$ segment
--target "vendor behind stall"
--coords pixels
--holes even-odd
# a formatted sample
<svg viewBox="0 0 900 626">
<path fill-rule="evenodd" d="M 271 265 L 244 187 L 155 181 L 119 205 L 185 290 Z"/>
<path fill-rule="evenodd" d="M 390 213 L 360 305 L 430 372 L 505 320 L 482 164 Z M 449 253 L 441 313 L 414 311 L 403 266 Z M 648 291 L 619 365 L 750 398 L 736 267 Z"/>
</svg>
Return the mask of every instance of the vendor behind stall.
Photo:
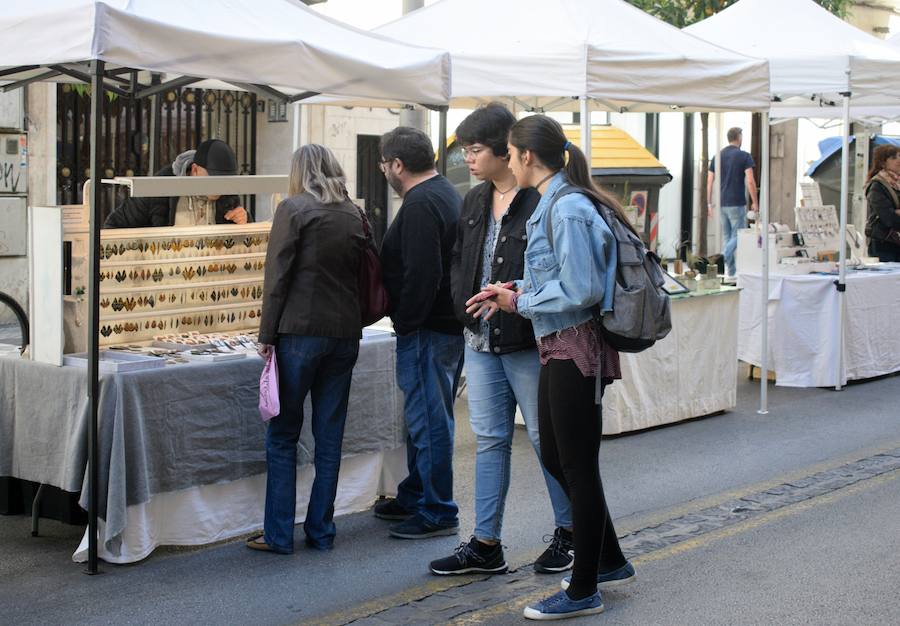
<svg viewBox="0 0 900 626">
<path fill-rule="evenodd" d="M 237 195 L 222 196 L 128 197 L 109 215 L 104 225 L 105 228 L 128 228 L 174 226 L 187 226 L 230 223 L 243 224 L 248 223 L 248 214 Z M 221 140 L 213 139 L 202 142 L 196 149 L 181 153 L 174 162 L 157 172 L 156 176 L 223 176 L 236 174 L 236 157 L 230 146 Z"/>
</svg>

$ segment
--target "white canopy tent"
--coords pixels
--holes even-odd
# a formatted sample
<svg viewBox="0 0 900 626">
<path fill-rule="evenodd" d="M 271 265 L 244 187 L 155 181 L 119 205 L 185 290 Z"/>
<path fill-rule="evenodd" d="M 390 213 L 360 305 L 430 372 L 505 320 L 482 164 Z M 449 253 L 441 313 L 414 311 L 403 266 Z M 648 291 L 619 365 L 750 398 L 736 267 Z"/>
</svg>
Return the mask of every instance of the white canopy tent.
<svg viewBox="0 0 900 626">
<path fill-rule="evenodd" d="M 853 106 L 858 105 L 860 116 L 874 108 L 900 106 L 900 51 L 835 16 L 811 0 L 740 0 L 728 8 L 683 30 L 715 43 L 726 44 L 743 53 L 769 59 L 773 99 L 771 117 L 843 117 L 843 127 L 840 221 L 840 242 L 846 242 L 847 194 L 849 171 L 849 127 Z M 839 293 L 838 358 L 836 365 L 836 389 L 843 385 L 843 358 L 842 339 L 846 262 L 846 246 L 841 243 L 837 287 Z M 761 412 L 766 412 L 767 346 L 767 319 L 764 313 L 762 320 Z M 768 238 L 763 236 L 763 312 L 768 298 Z M 762 226 L 768 228 L 768 205 L 760 209 Z"/>
<path fill-rule="evenodd" d="M 442 0 L 375 29 L 377 33 L 421 45 L 432 45 L 450 51 L 453 64 L 451 105 L 467 109 L 492 100 L 503 99 L 521 109 L 533 111 L 581 110 L 582 144 L 590 160 L 589 115 L 591 110 L 627 112 L 654 111 L 767 110 L 769 101 L 768 68 L 764 61 L 743 56 L 685 33 L 620 0 Z M 342 101 L 348 105 L 366 105 L 372 102 Z"/>
<path fill-rule="evenodd" d="M 0 15 L 0 32 L 6 45 L 0 53 L 0 79 L 7 81 L 2 90 L 15 89 L 37 81 L 77 80 L 91 83 L 90 203 L 88 367 L 89 419 L 88 437 L 89 541 L 89 574 L 98 572 L 97 547 L 98 442 L 97 415 L 99 396 L 98 373 L 99 269 L 99 147 L 103 142 L 100 108 L 104 89 L 129 97 L 142 97 L 209 78 L 219 80 L 281 100 L 301 100 L 320 92 L 355 97 L 386 98 L 435 106 L 445 105 L 449 94 L 450 61 L 445 51 L 411 46 L 342 25 L 311 10 L 297 0 L 46 0 L 9 4 Z M 143 81 L 149 72 L 179 76 L 162 85 L 146 86 Z"/>
<path fill-rule="evenodd" d="M 192 77 L 218 79 L 235 85 L 264 86 L 286 95 L 307 97 L 316 93 L 392 99 L 400 102 L 445 105 L 449 96 L 449 55 L 438 50 L 407 45 L 383 36 L 355 29 L 317 13 L 295 0 L 43 0 L 37 3 L 15 2 L 5 7 L 0 20 L 0 35 L 7 44 L 0 58 L 0 69 L 6 81 L 41 76 L 41 80 L 73 78 L 65 66 L 96 59 L 106 63 L 108 71 L 120 67 Z M 32 66 L 31 72 L 9 74 L 9 68 Z M 55 71 L 32 67 L 57 65 Z"/>
<path fill-rule="evenodd" d="M 495 98 L 513 98 L 526 108 L 579 110 L 574 98 L 588 98 L 592 109 L 619 111 L 722 110 L 759 110 L 767 108 L 768 76 L 765 63 L 710 44 L 683 32 L 620 0 L 442 0 L 378 28 L 375 32 L 422 45 L 426 43 L 448 50 L 453 58 L 452 105 L 468 108 Z"/>
</svg>

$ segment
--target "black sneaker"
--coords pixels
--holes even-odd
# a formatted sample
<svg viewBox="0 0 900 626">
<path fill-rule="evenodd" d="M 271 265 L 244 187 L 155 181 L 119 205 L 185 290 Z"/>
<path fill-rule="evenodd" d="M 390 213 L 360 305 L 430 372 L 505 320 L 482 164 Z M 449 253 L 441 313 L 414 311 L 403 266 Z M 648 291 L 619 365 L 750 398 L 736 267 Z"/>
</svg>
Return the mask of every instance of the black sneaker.
<svg viewBox="0 0 900 626">
<path fill-rule="evenodd" d="M 572 532 L 558 526 L 552 537 L 545 536 L 544 541 L 551 543 L 534 564 L 535 571 L 541 573 L 558 573 L 572 568 L 574 561 L 574 546 Z"/>
<path fill-rule="evenodd" d="M 493 546 L 481 543 L 473 535 L 468 543 L 461 543 L 453 555 L 430 562 L 430 571 L 436 575 L 453 575 L 475 573 L 498 574 L 506 573 L 508 569 L 507 563 L 505 561 L 503 547 L 499 543 Z"/>
<path fill-rule="evenodd" d="M 403 539 L 421 539 L 433 537 L 458 534 L 458 522 L 451 525 L 437 525 L 429 522 L 419 515 L 415 515 L 389 528 L 389 532 L 392 537 Z"/>
<path fill-rule="evenodd" d="M 381 519 L 396 521 L 406 520 L 414 515 L 414 511 L 410 511 L 399 504 L 395 498 L 385 499 L 376 503 L 374 507 L 374 516 Z"/>
</svg>

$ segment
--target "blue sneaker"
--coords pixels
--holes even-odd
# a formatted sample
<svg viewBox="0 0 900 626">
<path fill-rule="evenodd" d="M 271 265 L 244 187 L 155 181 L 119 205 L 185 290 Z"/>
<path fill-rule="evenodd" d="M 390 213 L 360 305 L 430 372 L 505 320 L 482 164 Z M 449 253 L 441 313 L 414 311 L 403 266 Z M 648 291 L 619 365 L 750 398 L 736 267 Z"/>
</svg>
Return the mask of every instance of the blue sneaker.
<svg viewBox="0 0 900 626">
<path fill-rule="evenodd" d="M 554 620 L 593 614 L 598 614 L 604 611 L 604 606 L 599 592 L 581 600 L 571 600 L 565 591 L 561 591 L 524 609 L 524 617 L 533 620 Z"/>
<path fill-rule="evenodd" d="M 628 584 L 636 579 L 636 573 L 634 567 L 629 560 L 626 564 L 619 568 L 605 573 L 598 573 L 597 580 L 598 589 L 609 589 L 614 588 Z M 571 576 L 567 576 L 561 582 L 561 586 L 563 590 L 568 589 L 571 581 Z"/>
</svg>

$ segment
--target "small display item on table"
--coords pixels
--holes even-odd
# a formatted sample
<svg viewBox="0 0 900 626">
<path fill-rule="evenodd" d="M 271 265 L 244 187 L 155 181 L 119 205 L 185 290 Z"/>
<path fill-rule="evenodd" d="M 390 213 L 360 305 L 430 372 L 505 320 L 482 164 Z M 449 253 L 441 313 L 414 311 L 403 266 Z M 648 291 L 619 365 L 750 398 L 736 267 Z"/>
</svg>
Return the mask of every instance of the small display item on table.
<svg viewBox="0 0 900 626">
<path fill-rule="evenodd" d="M 166 360 L 160 357 L 121 350 L 114 350 L 107 349 L 99 351 L 99 370 L 101 374 L 118 373 L 157 368 L 165 366 Z M 68 365 L 86 368 L 88 362 L 87 353 L 66 354 L 63 359 L 63 365 Z"/>
<path fill-rule="evenodd" d="M 226 353 L 216 349 L 193 349 L 181 353 L 185 359 L 212 362 L 228 361 L 246 358 L 247 352 L 234 352 Z"/>
</svg>

